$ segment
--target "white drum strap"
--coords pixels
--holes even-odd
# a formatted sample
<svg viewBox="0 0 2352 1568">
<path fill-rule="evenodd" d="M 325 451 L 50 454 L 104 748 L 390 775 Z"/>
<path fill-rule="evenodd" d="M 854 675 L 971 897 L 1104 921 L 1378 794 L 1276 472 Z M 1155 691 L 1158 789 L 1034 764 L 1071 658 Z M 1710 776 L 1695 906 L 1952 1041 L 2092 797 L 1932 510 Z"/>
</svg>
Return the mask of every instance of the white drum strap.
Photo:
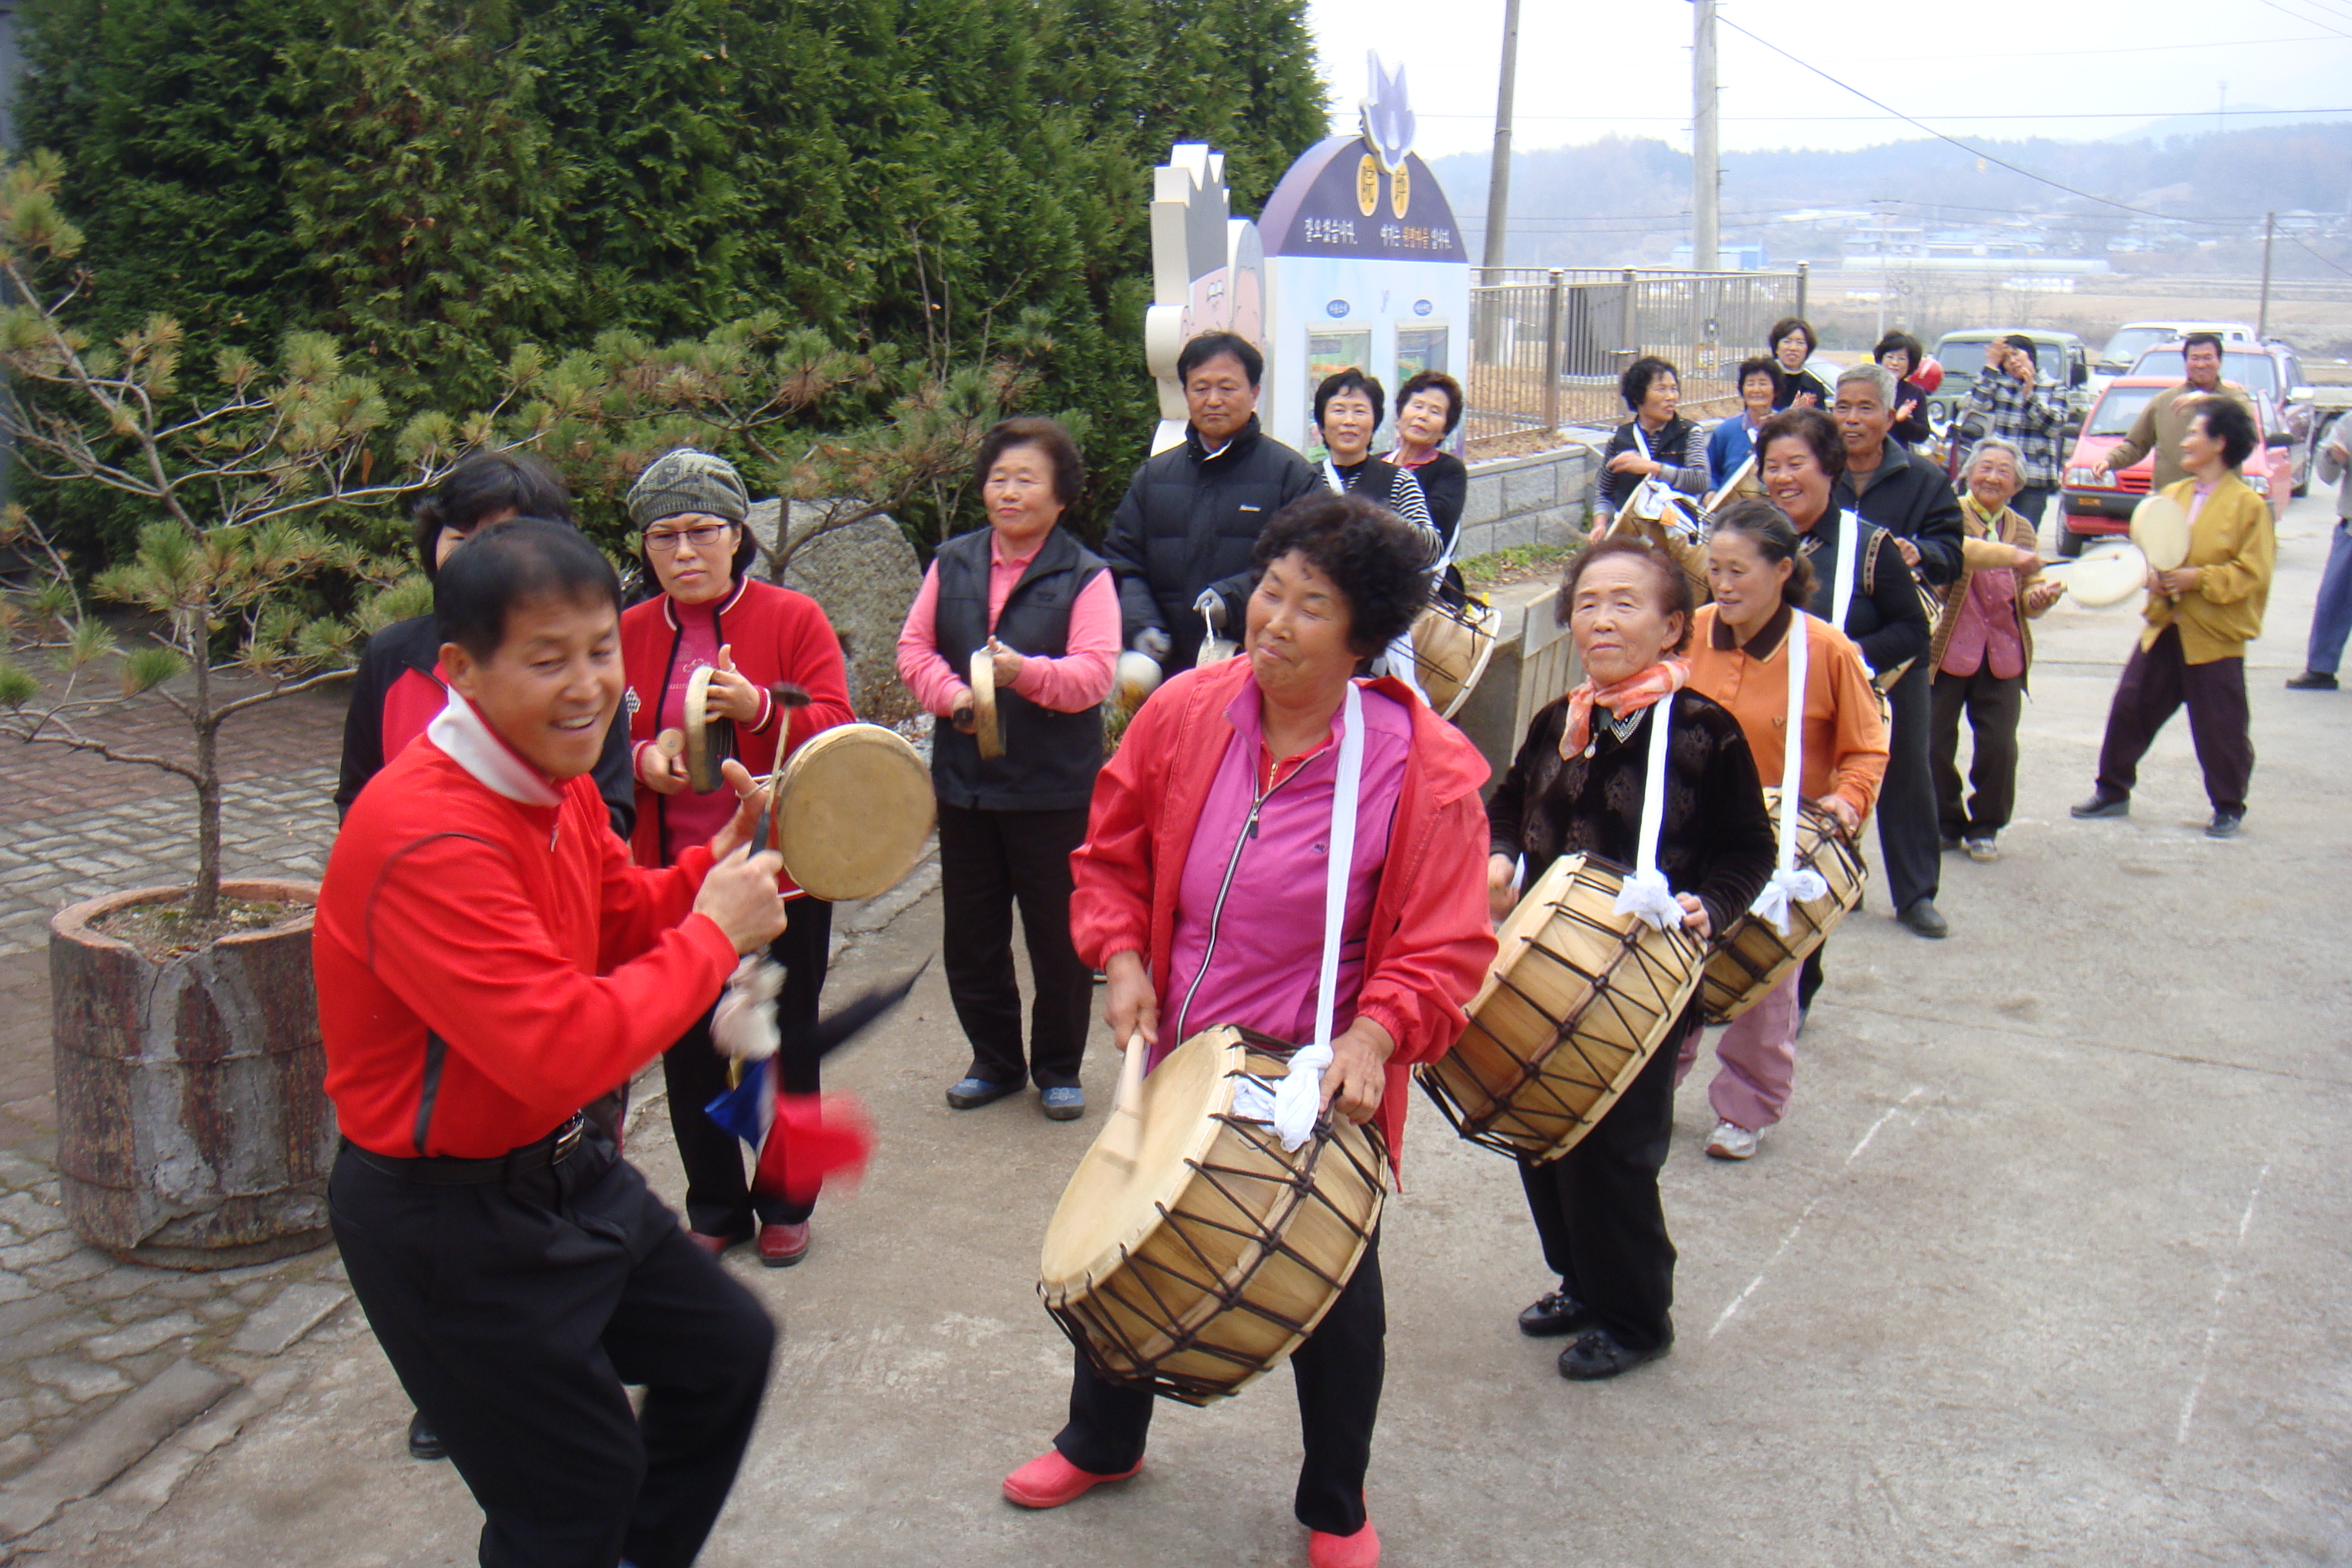
<svg viewBox="0 0 2352 1568">
<path fill-rule="evenodd" d="M 1320 964 L 1314 1042 L 1292 1055 L 1287 1076 L 1276 1086 L 1273 1121 L 1286 1150 L 1296 1151 L 1311 1136 L 1321 1105 L 1321 1075 L 1332 1059 L 1338 977 L 1359 810 L 1364 744 L 1360 690 L 1352 679 L 1346 689 L 1328 849 L 1324 938 Z"/>
<path fill-rule="evenodd" d="M 1858 512 L 1849 510 L 1842 512 L 1834 573 L 1832 610 L 1829 624 L 1841 632 L 1845 631 L 1848 613 L 1856 586 L 1859 539 L 1863 522 Z"/>
<path fill-rule="evenodd" d="M 1805 612 L 1793 609 L 1787 641 L 1789 685 L 1776 868 L 1751 906 L 1751 913 L 1769 921 L 1784 938 L 1790 930 L 1790 904 L 1820 899 L 1827 893 L 1826 880 L 1811 868 L 1798 869 L 1796 859 L 1803 759 L 1803 719 L 1809 660 L 1809 632 Z"/>
<path fill-rule="evenodd" d="M 1338 470 L 1336 465 L 1327 457 L 1323 464 L 1329 488 L 1336 493 L 1343 495 L 1349 493 L 1349 487 Z"/>
<path fill-rule="evenodd" d="M 1659 930 L 1678 929 L 1686 918 L 1657 865 L 1657 854 L 1663 829 L 1673 697 L 1671 693 L 1650 707 L 1647 767 L 1635 871 L 1620 890 L 1613 908 L 1618 914 L 1633 914 Z"/>
</svg>

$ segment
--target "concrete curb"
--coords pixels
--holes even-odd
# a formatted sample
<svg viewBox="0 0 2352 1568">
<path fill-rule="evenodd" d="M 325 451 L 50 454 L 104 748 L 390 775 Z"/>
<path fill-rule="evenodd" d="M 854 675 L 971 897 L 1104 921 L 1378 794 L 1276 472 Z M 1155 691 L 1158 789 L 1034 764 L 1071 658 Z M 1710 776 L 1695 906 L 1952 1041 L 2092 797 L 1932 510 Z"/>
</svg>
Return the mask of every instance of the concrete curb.
<svg viewBox="0 0 2352 1568">
<path fill-rule="evenodd" d="M 27 1471 L 0 1488 L 0 1540 L 14 1541 L 42 1526 L 68 1503 L 94 1494 L 240 1384 L 236 1378 L 188 1358 L 182 1358 L 120 1402 Z"/>
</svg>

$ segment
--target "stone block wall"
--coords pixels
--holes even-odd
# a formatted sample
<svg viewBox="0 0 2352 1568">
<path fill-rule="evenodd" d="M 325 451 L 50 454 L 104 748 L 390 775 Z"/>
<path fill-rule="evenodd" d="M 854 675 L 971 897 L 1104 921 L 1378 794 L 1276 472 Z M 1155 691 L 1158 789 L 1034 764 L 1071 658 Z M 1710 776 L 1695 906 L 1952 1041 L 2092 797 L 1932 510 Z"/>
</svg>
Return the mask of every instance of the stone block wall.
<svg viewBox="0 0 2352 1568">
<path fill-rule="evenodd" d="M 1565 543 L 1582 529 L 1598 468 L 1599 442 L 1571 437 L 1570 444 L 1546 453 L 1484 461 L 1472 466 L 1457 555 L 1467 558 L 1515 546 Z"/>
</svg>

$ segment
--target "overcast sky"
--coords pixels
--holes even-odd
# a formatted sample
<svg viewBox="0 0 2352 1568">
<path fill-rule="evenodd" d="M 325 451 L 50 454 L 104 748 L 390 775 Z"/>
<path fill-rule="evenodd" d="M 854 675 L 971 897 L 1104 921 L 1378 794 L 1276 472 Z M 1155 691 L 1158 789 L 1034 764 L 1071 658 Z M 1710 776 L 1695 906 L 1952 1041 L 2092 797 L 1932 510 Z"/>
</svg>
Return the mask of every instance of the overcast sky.
<svg viewBox="0 0 2352 1568">
<path fill-rule="evenodd" d="M 1736 31 L 1731 23 L 1942 131 L 1959 137 L 2097 139 L 2185 112 L 2221 125 L 2216 107 L 2352 110 L 2352 0 L 1970 0 L 1967 5 L 1876 0 L 1727 0 L 1720 7 L 1721 143 L 1726 151 L 1782 147 L 1853 148 L 1923 134 Z M 1515 146 L 1524 150 L 1592 142 L 1613 131 L 1689 146 L 1693 5 L 1683 0 L 1523 0 Z M 1366 87 L 1365 51 L 1404 62 L 1423 156 L 1491 148 L 1504 0 L 1310 0 L 1320 59 L 1333 90 L 1335 130 L 1351 132 Z"/>
</svg>

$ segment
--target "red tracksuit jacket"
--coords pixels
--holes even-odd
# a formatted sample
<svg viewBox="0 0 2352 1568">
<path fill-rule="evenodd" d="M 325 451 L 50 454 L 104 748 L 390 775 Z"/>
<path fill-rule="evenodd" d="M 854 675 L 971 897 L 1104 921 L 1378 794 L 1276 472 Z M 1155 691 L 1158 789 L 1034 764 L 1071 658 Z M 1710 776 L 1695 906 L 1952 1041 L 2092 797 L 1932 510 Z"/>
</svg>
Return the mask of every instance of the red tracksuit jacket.
<svg viewBox="0 0 2352 1568">
<path fill-rule="evenodd" d="M 669 870 L 633 867 L 589 775 L 558 785 L 530 771 L 551 804 L 525 804 L 495 792 L 427 735 L 411 745 L 363 788 L 342 826 L 325 872 L 312 943 L 329 1091 L 343 1136 L 379 1155 L 491 1157 L 544 1137 L 583 1105 L 623 1082 L 676 1041 L 718 996 L 738 957 L 716 921 L 688 912 L 710 862 L 707 848 L 692 848 Z M 509 769 L 529 765 L 508 751 Z"/>
<path fill-rule="evenodd" d="M 1454 1046 L 1466 1025 L 1465 1005 L 1474 998 L 1497 950 L 1485 888 L 1488 828 L 1479 791 L 1490 770 L 1466 738 L 1391 679 L 1374 683 L 1377 689 L 1407 704 L 1412 719 L 1412 744 L 1367 937 L 1356 1015 L 1377 1020 L 1395 1040 L 1376 1118 L 1399 1172 L 1412 1064 L 1437 1059 Z M 1232 730 L 1223 711 L 1252 671 L 1244 658 L 1172 676 L 1139 710 L 1096 781 L 1087 841 L 1073 855 L 1072 931 L 1078 956 L 1096 969 L 1120 950 L 1142 953 L 1165 1011 L 1176 907 L 1187 855 Z"/>
</svg>

